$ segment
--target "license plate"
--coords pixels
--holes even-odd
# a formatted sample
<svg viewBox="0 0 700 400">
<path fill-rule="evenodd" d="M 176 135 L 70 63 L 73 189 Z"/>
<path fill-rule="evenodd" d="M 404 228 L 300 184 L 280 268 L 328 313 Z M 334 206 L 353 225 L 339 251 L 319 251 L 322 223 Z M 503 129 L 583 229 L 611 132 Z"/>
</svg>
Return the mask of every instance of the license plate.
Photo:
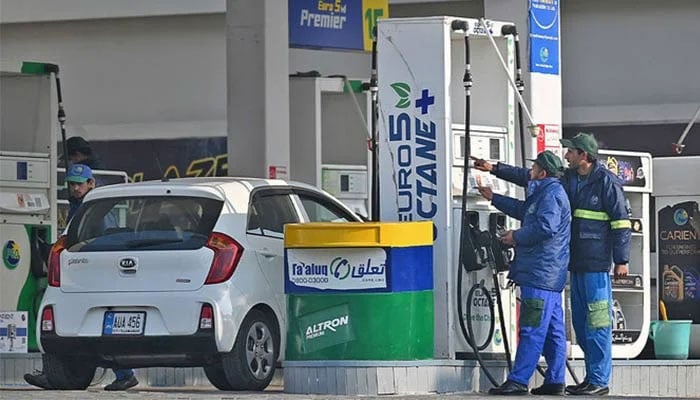
<svg viewBox="0 0 700 400">
<path fill-rule="evenodd" d="M 107 311 L 105 313 L 103 327 L 103 335 L 142 335 L 144 331 L 146 312 L 119 312 Z"/>
</svg>

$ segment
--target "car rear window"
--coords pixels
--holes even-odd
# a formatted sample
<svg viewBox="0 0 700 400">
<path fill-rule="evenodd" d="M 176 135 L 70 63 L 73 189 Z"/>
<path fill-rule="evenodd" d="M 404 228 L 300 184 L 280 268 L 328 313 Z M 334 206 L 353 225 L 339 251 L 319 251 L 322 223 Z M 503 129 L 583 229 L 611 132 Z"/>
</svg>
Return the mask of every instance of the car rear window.
<svg viewBox="0 0 700 400">
<path fill-rule="evenodd" d="M 151 196 L 147 197 L 126 197 L 101 199 L 84 203 L 70 223 L 68 233 L 68 250 L 74 252 L 114 251 L 135 250 L 188 250 L 200 248 L 205 244 L 217 220 L 223 205 L 222 201 L 206 198 L 194 197 Z"/>
</svg>

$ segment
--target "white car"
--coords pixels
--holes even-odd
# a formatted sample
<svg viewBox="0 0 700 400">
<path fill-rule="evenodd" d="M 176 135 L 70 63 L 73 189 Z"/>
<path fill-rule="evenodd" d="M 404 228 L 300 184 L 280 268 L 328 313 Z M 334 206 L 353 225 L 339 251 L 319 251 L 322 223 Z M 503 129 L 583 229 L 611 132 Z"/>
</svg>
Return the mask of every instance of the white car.
<svg viewBox="0 0 700 400">
<path fill-rule="evenodd" d="M 221 390 L 262 390 L 269 384 L 284 345 L 285 319 L 283 227 L 285 223 L 333 221 L 362 221 L 352 211 L 330 195 L 309 185 L 275 180 L 236 178 L 196 178 L 114 185 L 91 190 L 66 231 L 52 248 L 49 262 L 48 287 L 43 298 L 37 332 L 43 354 L 44 370 L 52 386 L 61 389 L 85 389 L 90 382 L 97 366 L 122 368 L 162 366 L 202 366 L 212 384 Z"/>
</svg>

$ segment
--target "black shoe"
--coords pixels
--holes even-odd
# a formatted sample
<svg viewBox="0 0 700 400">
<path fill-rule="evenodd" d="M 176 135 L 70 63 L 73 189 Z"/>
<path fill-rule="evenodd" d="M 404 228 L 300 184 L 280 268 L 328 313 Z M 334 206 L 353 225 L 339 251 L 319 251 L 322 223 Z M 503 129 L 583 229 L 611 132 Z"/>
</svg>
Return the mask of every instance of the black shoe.
<svg viewBox="0 0 700 400">
<path fill-rule="evenodd" d="M 565 384 L 544 384 L 537 388 L 532 389 L 531 392 L 534 395 L 561 395 L 561 396 L 565 395 Z"/>
<path fill-rule="evenodd" d="M 40 371 L 36 371 L 32 374 L 27 373 L 23 376 L 25 381 L 30 384 L 39 388 L 51 390 L 53 387 L 49 382 L 47 376 Z"/>
<path fill-rule="evenodd" d="M 571 394 L 585 386 L 588 385 L 588 381 L 587 383 L 585 380 L 580 383 L 575 385 L 570 385 L 566 386 L 566 393 Z"/>
<path fill-rule="evenodd" d="M 104 390 L 109 391 L 121 391 L 126 390 L 139 384 L 138 379 L 133 375 L 128 378 L 120 380 L 116 380 L 109 385 L 105 386 Z"/>
<path fill-rule="evenodd" d="M 605 396 L 605 395 L 609 394 L 609 388 L 606 386 L 600 386 L 588 383 L 588 384 L 569 394 L 576 395 L 601 396 Z"/>
<path fill-rule="evenodd" d="M 489 391 L 489 394 L 494 395 L 528 395 L 528 387 L 513 381 L 508 380 L 498 387 L 491 388 Z"/>
</svg>

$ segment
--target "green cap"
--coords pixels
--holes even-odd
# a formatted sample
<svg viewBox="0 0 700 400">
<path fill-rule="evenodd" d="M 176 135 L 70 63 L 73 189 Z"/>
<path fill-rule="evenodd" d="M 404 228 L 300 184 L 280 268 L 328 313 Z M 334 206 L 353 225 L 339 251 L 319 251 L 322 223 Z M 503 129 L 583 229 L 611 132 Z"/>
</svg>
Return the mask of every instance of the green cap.
<svg viewBox="0 0 700 400">
<path fill-rule="evenodd" d="M 579 149 L 588 153 L 595 156 L 598 154 L 598 144 L 593 134 L 580 132 L 570 139 L 560 139 L 561 144 L 565 147 Z"/>
<path fill-rule="evenodd" d="M 547 172 L 549 176 L 558 176 L 562 173 L 563 169 L 563 165 L 561 159 L 551 151 L 547 150 L 538 154 L 537 159 L 532 159 L 529 161 L 533 161 Z"/>
</svg>

